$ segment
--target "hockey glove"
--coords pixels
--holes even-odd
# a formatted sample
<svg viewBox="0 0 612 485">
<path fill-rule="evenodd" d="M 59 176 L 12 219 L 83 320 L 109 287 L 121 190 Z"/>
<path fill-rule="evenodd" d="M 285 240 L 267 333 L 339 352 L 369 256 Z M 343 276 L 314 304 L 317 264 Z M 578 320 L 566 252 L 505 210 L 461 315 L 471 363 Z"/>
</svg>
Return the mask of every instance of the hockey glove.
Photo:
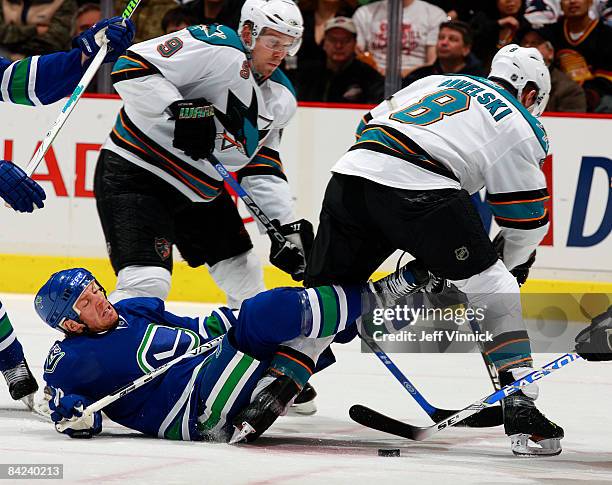
<svg viewBox="0 0 612 485">
<path fill-rule="evenodd" d="M 530 255 L 527 261 L 514 267 L 510 272 L 516 279 L 520 288 L 526 281 L 527 281 L 530 269 L 534 263 L 536 259 L 536 251 L 534 250 Z M 505 241 L 500 231 L 493 240 L 493 244 L 500 258 L 503 262 L 503 254 Z"/>
<path fill-rule="evenodd" d="M 173 146 L 183 152 L 194 160 L 205 159 L 211 154 L 214 148 L 216 135 L 216 128 L 214 118 L 214 106 L 203 98 L 197 99 L 176 101 L 169 106 L 169 109 L 172 114 L 171 120 L 175 121 Z"/>
<path fill-rule="evenodd" d="M 9 161 L 4 160 L 0 160 L 0 196 L 15 210 L 19 212 L 26 212 L 31 213 L 36 208 L 40 208 L 44 207 L 43 201 L 46 197 L 45 192 L 39 184 L 27 176 L 21 168 Z"/>
<path fill-rule="evenodd" d="M 72 44 L 81 50 L 86 57 L 93 58 L 99 50 L 105 34 L 108 41 L 108 52 L 104 59 L 104 63 L 115 62 L 132 43 L 135 33 L 135 26 L 131 20 L 117 16 L 99 21 L 90 28 L 73 39 Z M 122 24 L 125 20 L 125 25 Z"/>
<path fill-rule="evenodd" d="M 102 431 L 102 418 L 100 410 L 85 419 L 76 419 L 81 417 L 85 408 L 90 402 L 82 396 L 75 394 L 71 394 L 65 395 L 61 389 L 51 388 L 51 398 L 49 402 L 49 408 L 51 412 L 51 418 L 56 425 L 56 430 L 61 433 L 66 434 L 72 438 L 91 438 Z M 58 429 L 59 422 L 64 425 L 68 424 L 71 425 L 62 431 Z M 74 419 L 73 423 L 67 422 Z"/>
<path fill-rule="evenodd" d="M 607 361 L 612 360 L 612 305 L 607 310 L 607 311 L 593 318 L 590 326 L 582 330 L 575 338 L 576 343 L 576 352 L 585 359 L 591 361 Z"/>
<path fill-rule="evenodd" d="M 272 238 L 270 257 L 270 262 L 275 266 L 291 275 L 295 281 L 302 281 L 304 277 L 307 259 L 311 249 L 314 237 L 312 224 L 308 221 L 303 219 L 285 225 L 281 225 L 277 219 L 270 221 L 288 241 L 284 245 Z"/>
</svg>

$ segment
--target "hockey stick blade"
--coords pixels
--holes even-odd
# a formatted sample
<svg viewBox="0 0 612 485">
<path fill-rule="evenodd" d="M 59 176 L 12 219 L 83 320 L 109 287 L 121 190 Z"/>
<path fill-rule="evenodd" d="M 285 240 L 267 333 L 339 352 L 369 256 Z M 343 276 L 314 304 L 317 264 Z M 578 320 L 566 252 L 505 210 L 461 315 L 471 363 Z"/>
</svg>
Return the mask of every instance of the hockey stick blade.
<svg viewBox="0 0 612 485">
<path fill-rule="evenodd" d="M 398 436 L 417 441 L 425 440 L 443 429 L 453 426 L 483 410 L 490 408 L 499 401 L 517 392 L 522 388 L 577 360 L 582 358 L 574 353 L 567 353 L 551 362 L 542 368 L 533 371 L 524 377 L 473 403 L 454 414 L 430 426 L 424 427 L 414 426 L 388 417 L 361 405 L 352 406 L 349 412 L 350 417 L 357 422 L 365 426 Z"/>
</svg>

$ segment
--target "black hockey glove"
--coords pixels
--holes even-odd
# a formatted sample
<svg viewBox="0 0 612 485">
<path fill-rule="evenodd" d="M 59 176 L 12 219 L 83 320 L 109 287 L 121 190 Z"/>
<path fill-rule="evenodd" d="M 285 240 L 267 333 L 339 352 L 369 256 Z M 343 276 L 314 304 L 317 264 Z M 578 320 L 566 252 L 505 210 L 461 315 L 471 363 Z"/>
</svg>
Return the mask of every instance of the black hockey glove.
<svg viewBox="0 0 612 485">
<path fill-rule="evenodd" d="M 585 359 L 591 361 L 607 361 L 612 360 L 612 305 L 605 312 L 593 318 L 590 326 L 582 330 L 575 338 L 576 343 L 576 352 Z"/>
<path fill-rule="evenodd" d="M 312 224 L 308 221 L 303 219 L 285 225 L 281 225 L 277 219 L 271 221 L 272 223 L 287 240 L 288 244 L 284 245 L 272 238 L 270 257 L 270 261 L 273 265 L 291 275 L 295 281 L 303 281 L 305 273 L 306 261 L 312 247 L 314 236 Z"/>
<path fill-rule="evenodd" d="M 530 269 L 534 263 L 536 259 L 536 251 L 534 250 L 530 255 L 527 261 L 513 268 L 510 272 L 516 279 L 520 288 L 526 281 L 527 281 Z M 493 244 L 500 258 L 503 262 L 503 254 L 505 241 L 500 231 L 493 240 Z"/>
<path fill-rule="evenodd" d="M 190 156 L 193 160 L 205 159 L 211 154 L 214 148 L 216 135 L 216 130 L 214 118 L 214 106 L 203 98 L 197 99 L 176 101 L 169 106 L 169 109 L 172 114 L 171 120 L 175 120 L 173 147 L 183 151 L 186 155 Z"/>
</svg>

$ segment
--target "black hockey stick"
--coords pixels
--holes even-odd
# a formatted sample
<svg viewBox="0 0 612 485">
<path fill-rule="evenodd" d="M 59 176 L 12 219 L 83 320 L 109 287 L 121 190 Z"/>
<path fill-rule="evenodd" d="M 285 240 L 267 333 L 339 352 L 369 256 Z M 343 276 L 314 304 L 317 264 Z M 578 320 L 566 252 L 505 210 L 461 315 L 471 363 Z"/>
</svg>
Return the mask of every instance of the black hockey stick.
<svg viewBox="0 0 612 485">
<path fill-rule="evenodd" d="M 394 363 L 376 342 L 373 339 L 361 337 L 363 341 L 372 351 L 404 388 L 430 417 L 435 422 L 441 421 L 455 414 L 460 411 L 434 407 L 418 390 Z M 469 427 L 493 427 L 503 424 L 503 419 L 501 406 L 493 406 L 495 407 L 485 408 L 473 416 L 467 418 L 459 425 Z"/>
<path fill-rule="evenodd" d="M 454 414 L 430 426 L 424 427 L 415 426 L 389 417 L 362 405 L 353 405 L 349 411 L 350 418 L 364 426 L 394 435 L 413 440 L 422 441 L 432 436 L 438 432 L 448 427 L 455 426 L 462 421 L 484 409 L 489 408 L 502 399 L 517 392 L 522 388 L 536 381 L 574 361 L 581 359 L 576 353 L 567 353 L 551 362 L 542 368 L 536 370 L 493 393 L 471 404 Z"/>
</svg>

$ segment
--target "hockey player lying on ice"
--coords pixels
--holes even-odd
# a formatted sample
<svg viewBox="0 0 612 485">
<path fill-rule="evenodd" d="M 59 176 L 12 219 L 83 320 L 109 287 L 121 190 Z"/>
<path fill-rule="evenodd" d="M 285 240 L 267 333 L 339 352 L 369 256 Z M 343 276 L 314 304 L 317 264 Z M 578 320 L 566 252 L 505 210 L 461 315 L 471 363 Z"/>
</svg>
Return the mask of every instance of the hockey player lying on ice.
<svg viewBox="0 0 612 485">
<path fill-rule="evenodd" d="M 243 302 L 239 313 L 223 306 L 204 318 L 181 317 L 166 311 L 162 300 L 152 297 L 127 298 L 112 306 L 105 292 L 89 271 L 79 268 L 64 270 L 52 275 L 35 296 L 35 310 L 49 326 L 65 333 L 65 338 L 52 346 L 45 364 L 44 378 L 51 391 L 50 409 L 53 422 L 58 423 L 80 416 L 85 407 L 169 361 L 222 334 L 227 333 L 217 349 L 176 363 L 164 374 L 104 408 L 105 415 L 117 423 L 149 435 L 178 440 L 227 440 L 234 435 L 232 441 L 253 440 L 266 430 L 285 409 L 306 383 L 313 372 L 330 364 L 316 361 L 338 333 L 354 325 L 357 318 L 377 304 L 389 307 L 399 298 L 422 288 L 428 281 L 428 273 L 413 261 L 395 273 L 374 283 L 349 286 L 323 286 L 312 288 L 279 288 L 263 292 Z M 72 437 L 90 438 L 102 430 L 102 413 L 96 412 L 87 419 L 70 421 L 65 433 Z"/>
</svg>

